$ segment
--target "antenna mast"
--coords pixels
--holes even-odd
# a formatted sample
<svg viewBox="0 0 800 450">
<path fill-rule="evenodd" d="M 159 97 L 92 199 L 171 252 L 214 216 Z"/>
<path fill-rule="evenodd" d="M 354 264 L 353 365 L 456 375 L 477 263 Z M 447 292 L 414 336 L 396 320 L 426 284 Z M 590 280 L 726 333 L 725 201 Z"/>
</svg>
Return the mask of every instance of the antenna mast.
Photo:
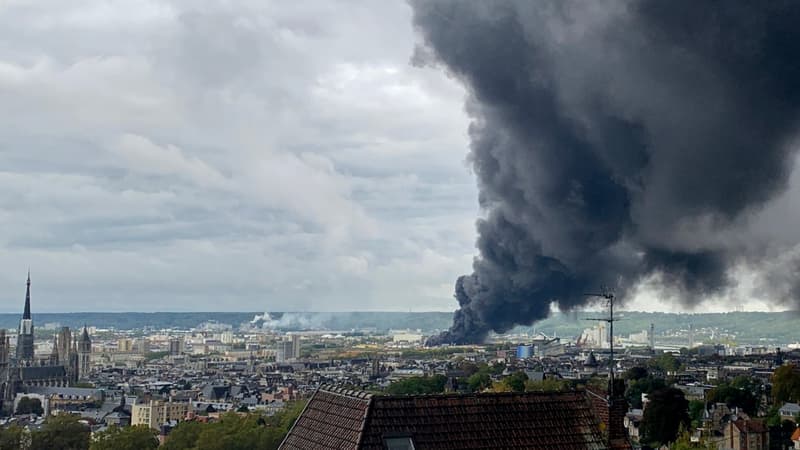
<svg viewBox="0 0 800 450">
<path fill-rule="evenodd" d="M 603 286 L 602 293 L 589 293 L 583 294 L 589 297 L 598 297 L 606 300 L 609 311 L 608 317 L 604 318 L 590 318 L 585 320 L 603 321 L 609 324 L 609 342 L 610 350 L 609 373 L 609 391 L 608 402 L 610 406 L 613 401 L 614 395 L 614 337 L 613 326 L 614 322 L 618 320 L 614 318 L 614 302 L 615 296 L 613 292 L 606 287 Z"/>
</svg>

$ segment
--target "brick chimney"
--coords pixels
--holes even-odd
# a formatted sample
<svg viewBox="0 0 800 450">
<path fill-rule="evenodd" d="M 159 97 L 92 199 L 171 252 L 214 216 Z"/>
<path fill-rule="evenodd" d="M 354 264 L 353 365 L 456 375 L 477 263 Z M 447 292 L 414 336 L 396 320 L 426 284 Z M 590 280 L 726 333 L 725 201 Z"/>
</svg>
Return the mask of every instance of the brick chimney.
<svg viewBox="0 0 800 450">
<path fill-rule="evenodd" d="M 591 408 L 599 421 L 610 448 L 617 449 L 630 449 L 631 447 L 627 432 L 624 425 L 624 419 L 628 411 L 628 403 L 624 396 L 625 388 L 625 384 L 624 380 L 614 380 L 613 398 L 609 398 L 607 390 L 601 389 L 595 387 L 587 386 L 587 396 L 591 404 Z"/>
</svg>

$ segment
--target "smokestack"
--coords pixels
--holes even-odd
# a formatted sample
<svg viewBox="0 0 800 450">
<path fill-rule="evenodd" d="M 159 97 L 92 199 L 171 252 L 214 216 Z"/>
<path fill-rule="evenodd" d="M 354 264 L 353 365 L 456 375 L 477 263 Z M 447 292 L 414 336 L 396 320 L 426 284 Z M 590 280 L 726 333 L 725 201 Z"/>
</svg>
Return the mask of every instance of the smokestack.
<svg viewBox="0 0 800 450">
<path fill-rule="evenodd" d="M 697 2 L 693 0 L 662 1 L 582 2 L 564 0 L 475 2 L 412 0 L 414 23 L 422 39 L 413 62 L 441 67 L 467 87 L 471 146 L 469 158 L 480 188 L 479 202 L 484 212 L 477 222 L 477 252 L 472 272 L 455 281 L 456 310 L 452 327 L 430 344 L 481 342 L 490 330 L 500 332 L 547 317 L 554 301 L 563 311 L 579 307 L 587 300 L 581 294 L 607 284 L 623 299 L 643 280 L 655 281 L 688 303 L 725 292 L 731 283 L 730 270 L 753 252 L 748 247 L 747 220 L 787 186 L 795 149 L 787 144 L 795 137 L 800 101 L 800 2 Z"/>
</svg>

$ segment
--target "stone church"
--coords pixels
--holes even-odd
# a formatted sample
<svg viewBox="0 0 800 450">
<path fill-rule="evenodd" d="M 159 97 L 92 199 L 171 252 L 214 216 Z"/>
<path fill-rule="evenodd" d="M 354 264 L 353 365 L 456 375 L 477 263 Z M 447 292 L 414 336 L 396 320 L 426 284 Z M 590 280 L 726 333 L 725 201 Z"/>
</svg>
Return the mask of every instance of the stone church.
<svg viewBox="0 0 800 450">
<path fill-rule="evenodd" d="M 91 343 L 87 328 L 84 326 L 82 334 L 73 338 L 71 331 L 68 327 L 63 327 L 54 337 L 53 349 L 48 358 L 38 357 L 34 354 L 34 324 L 31 316 L 30 293 L 31 281 L 29 272 L 27 282 L 27 288 L 23 315 L 19 325 L 16 350 L 12 359 L 10 349 L 10 339 L 5 329 L 0 329 L 0 391 L 2 395 L 0 410 L 8 412 L 17 393 L 26 393 L 30 387 L 63 387 L 71 385 L 88 376 L 90 369 Z"/>
</svg>

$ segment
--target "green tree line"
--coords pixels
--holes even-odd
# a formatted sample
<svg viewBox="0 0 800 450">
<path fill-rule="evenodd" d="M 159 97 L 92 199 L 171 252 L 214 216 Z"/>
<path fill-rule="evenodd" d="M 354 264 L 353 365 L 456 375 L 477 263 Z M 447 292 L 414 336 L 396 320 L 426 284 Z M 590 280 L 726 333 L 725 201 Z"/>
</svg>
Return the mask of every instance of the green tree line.
<svg viewBox="0 0 800 450">
<path fill-rule="evenodd" d="M 217 421 L 205 423 L 192 421 L 179 423 L 168 435 L 162 448 L 168 450 L 272 450 L 277 448 L 305 406 L 305 402 L 294 402 L 275 415 L 226 413 Z M 146 426 L 119 427 L 112 426 L 91 436 L 90 428 L 76 416 L 65 414 L 49 417 L 41 428 L 29 432 L 16 424 L 0 429 L 0 450 L 153 450 L 160 447 L 156 431 Z"/>
</svg>

